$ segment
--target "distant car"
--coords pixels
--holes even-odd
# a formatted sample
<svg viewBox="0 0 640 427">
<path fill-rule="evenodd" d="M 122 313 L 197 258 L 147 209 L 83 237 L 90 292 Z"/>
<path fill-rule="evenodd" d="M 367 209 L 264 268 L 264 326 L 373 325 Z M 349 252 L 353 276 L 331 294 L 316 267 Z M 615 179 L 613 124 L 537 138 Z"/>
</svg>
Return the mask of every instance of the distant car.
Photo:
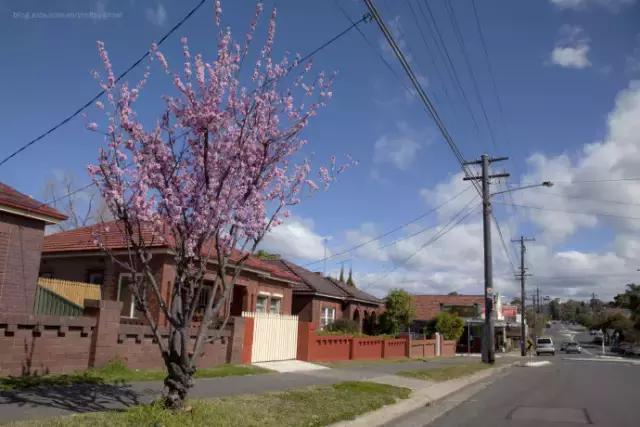
<svg viewBox="0 0 640 427">
<path fill-rule="evenodd" d="M 536 339 L 536 355 L 539 356 L 545 353 L 555 355 L 555 349 L 553 341 L 550 337 L 541 337 Z"/>
<path fill-rule="evenodd" d="M 598 331 L 594 329 L 592 329 L 589 332 L 592 336 L 596 335 Z"/>
<path fill-rule="evenodd" d="M 573 353 L 580 354 L 581 354 L 582 350 L 581 346 L 576 342 L 569 342 L 565 350 L 567 354 Z"/>
<path fill-rule="evenodd" d="M 567 347 L 567 346 L 569 343 L 568 341 L 564 341 L 564 343 L 563 341 L 560 347 L 560 351 L 565 351 Z"/>
<path fill-rule="evenodd" d="M 546 323 L 546 328 L 551 328 L 551 323 L 549 322 Z"/>
<path fill-rule="evenodd" d="M 593 343 L 597 345 L 601 345 L 603 341 L 603 336 L 601 335 L 596 335 L 593 339 Z"/>
</svg>

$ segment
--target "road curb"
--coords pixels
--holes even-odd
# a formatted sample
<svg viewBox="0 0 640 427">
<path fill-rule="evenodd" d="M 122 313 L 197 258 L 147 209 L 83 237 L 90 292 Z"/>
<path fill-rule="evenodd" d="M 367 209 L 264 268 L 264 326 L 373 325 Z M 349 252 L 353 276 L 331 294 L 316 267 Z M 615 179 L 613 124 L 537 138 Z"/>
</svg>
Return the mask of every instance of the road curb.
<svg viewBox="0 0 640 427">
<path fill-rule="evenodd" d="M 467 377 L 436 383 L 429 383 L 422 389 L 415 390 L 409 398 L 397 402 L 367 413 L 352 420 L 338 422 L 330 425 L 330 427 L 373 427 L 382 426 L 410 412 L 424 407 L 433 405 L 453 394 L 469 386 L 477 383 L 487 378 L 498 374 L 510 368 L 519 362 L 513 362 L 503 366 L 491 368 Z M 367 381 L 375 382 L 375 378 Z"/>
</svg>

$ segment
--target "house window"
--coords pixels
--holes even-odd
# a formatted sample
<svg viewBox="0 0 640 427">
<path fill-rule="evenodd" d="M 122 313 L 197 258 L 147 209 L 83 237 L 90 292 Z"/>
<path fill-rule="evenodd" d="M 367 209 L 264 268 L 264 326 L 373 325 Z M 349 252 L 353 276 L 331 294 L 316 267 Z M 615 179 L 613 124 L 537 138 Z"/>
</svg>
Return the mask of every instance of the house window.
<svg viewBox="0 0 640 427">
<path fill-rule="evenodd" d="M 267 311 L 268 295 L 260 294 L 258 296 L 257 294 L 256 307 L 256 312 L 261 312 L 265 313 Z"/>
<path fill-rule="evenodd" d="M 121 317 L 132 318 L 142 318 L 143 313 L 135 308 L 135 299 L 132 293 L 129 285 L 132 283 L 132 275 L 128 273 L 121 273 L 118 282 L 118 291 L 117 300 L 123 303 L 121 311 Z M 139 274 L 135 277 L 140 277 L 143 275 Z"/>
<path fill-rule="evenodd" d="M 200 292 L 198 300 L 196 304 L 196 308 L 194 312 L 193 320 L 198 321 L 202 321 L 210 297 L 213 290 L 212 285 L 205 283 Z"/>
<path fill-rule="evenodd" d="M 328 325 L 334 322 L 335 320 L 336 309 L 331 307 L 322 307 L 321 311 L 320 328 L 323 329 Z"/>
<path fill-rule="evenodd" d="M 272 296 L 270 302 L 270 313 L 274 313 L 278 314 L 281 313 L 281 305 L 282 297 L 278 296 Z"/>
<path fill-rule="evenodd" d="M 99 285 L 103 285 L 104 279 L 104 270 L 89 270 L 87 274 L 88 279 L 88 283 L 93 284 Z"/>
</svg>

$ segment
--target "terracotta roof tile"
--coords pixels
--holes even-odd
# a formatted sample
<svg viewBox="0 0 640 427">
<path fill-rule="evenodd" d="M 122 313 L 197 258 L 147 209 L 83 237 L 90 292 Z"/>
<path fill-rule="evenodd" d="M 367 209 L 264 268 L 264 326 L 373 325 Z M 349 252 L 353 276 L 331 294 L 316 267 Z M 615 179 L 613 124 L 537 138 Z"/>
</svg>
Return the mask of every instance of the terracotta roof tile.
<svg viewBox="0 0 640 427">
<path fill-rule="evenodd" d="M 28 212 L 34 214 L 45 216 L 60 221 L 66 220 L 67 216 L 41 202 L 26 195 L 5 184 L 0 182 L 0 206 L 3 206 Z"/>
<path fill-rule="evenodd" d="M 70 230 L 45 236 L 43 244 L 43 254 L 70 253 L 100 251 L 95 241 L 95 236 L 99 236 L 102 243 L 110 250 L 119 250 L 126 249 L 127 245 L 121 222 L 117 221 L 108 222 Z M 280 278 L 296 282 L 301 281 L 298 277 L 285 269 L 261 260 L 251 255 L 245 262 L 245 267 L 271 274 Z M 172 239 L 168 239 L 164 242 L 156 236 L 150 226 L 143 226 L 141 232 L 142 237 L 149 247 L 166 248 L 170 247 Z M 231 258 L 232 262 L 240 259 L 243 254 L 239 251 L 233 251 Z"/>
<path fill-rule="evenodd" d="M 287 260 L 280 259 L 276 260 L 269 260 L 267 262 L 288 268 L 294 274 L 299 277 L 302 283 L 294 286 L 294 292 L 308 292 L 321 294 L 331 296 L 342 299 L 356 299 L 378 304 L 383 304 L 381 300 L 365 292 L 338 281 L 331 278 L 325 277 L 322 274 L 310 271 Z"/>
</svg>

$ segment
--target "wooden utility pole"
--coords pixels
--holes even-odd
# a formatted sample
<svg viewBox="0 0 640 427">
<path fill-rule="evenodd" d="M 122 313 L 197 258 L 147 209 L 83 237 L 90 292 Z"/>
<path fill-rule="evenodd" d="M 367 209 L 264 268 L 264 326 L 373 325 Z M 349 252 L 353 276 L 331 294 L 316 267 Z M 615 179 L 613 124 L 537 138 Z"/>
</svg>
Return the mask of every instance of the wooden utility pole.
<svg viewBox="0 0 640 427">
<path fill-rule="evenodd" d="M 526 300 L 525 285 L 525 277 L 531 274 L 526 274 L 525 261 L 525 257 L 526 249 L 525 242 L 530 242 L 536 240 L 533 238 L 526 238 L 522 235 L 521 238 L 516 240 L 512 240 L 512 242 L 519 242 L 520 244 L 521 263 L 520 268 L 520 274 L 516 276 L 519 277 L 521 282 L 521 352 L 521 356 L 526 356 L 526 340 L 527 336 L 525 326 L 525 304 Z"/>
<path fill-rule="evenodd" d="M 495 332 L 493 314 L 494 296 L 492 266 L 491 225 L 491 194 L 489 189 L 491 178 L 505 178 L 510 176 L 508 173 L 490 174 L 489 169 L 490 164 L 494 162 L 503 161 L 508 159 L 508 157 L 503 157 L 491 158 L 484 153 L 479 160 L 464 162 L 464 165 L 481 165 L 481 176 L 467 176 L 463 180 L 474 180 L 482 182 L 483 216 L 484 264 L 484 282 L 485 318 L 483 333 L 482 348 L 482 362 L 493 364 L 495 361 Z"/>
</svg>

